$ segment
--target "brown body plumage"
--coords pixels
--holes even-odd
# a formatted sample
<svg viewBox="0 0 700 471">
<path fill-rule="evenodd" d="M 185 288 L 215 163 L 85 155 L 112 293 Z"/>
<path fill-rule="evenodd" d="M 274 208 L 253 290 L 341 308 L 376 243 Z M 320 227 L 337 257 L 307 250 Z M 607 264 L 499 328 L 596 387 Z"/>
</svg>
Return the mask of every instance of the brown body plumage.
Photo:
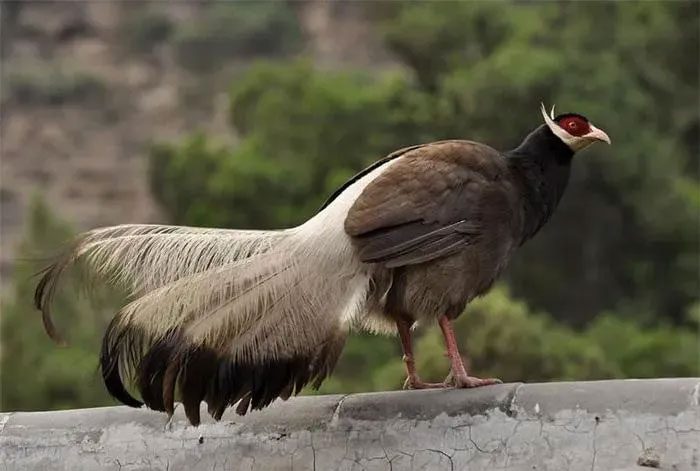
<svg viewBox="0 0 700 471">
<path fill-rule="evenodd" d="M 416 321 L 440 323 L 452 366 L 452 385 L 468 387 L 495 383 L 466 375 L 450 325 L 471 299 L 486 292 L 507 264 L 515 249 L 534 234 L 550 217 L 566 187 L 572 153 L 594 140 L 610 140 L 578 115 L 544 116 L 546 123 L 530 134 L 519 148 L 505 154 L 475 142 L 454 140 L 414 146 L 397 151 L 357 175 L 332 195 L 318 214 L 299 227 L 277 231 L 244 231 L 166 226 L 131 225 L 97 229 L 81 236 L 69 251 L 46 270 L 36 289 L 35 303 L 42 312 L 48 334 L 59 339 L 50 317 L 51 300 L 63 272 L 79 260 L 85 260 L 90 272 L 104 281 L 128 288 L 131 299 L 115 316 L 105 334 L 100 359 L 103 378 L 110 393 L 126 405 L 141 406 L 126 386 L 132 383 L 147 406 L 173 414 L 175 400 L 180 400 L 191 423 L 198 424 L 200 403 L 204 400 L 217 420 L 230 405 L 241 415 L 297 393 L 307 384 L 318 386 L 334 367 L 351 327 L 399 334 L 405 354 L 409 387 L 447 386 L 421 383 L 414 368 L 410 329 Z M 586 132 L 574 132 L 572 120 Z"/>
<path fill-rule="evenodd" d="M 491 147 L 468 141 L 445 141 L 420 146 L 405 153 L 400 160 L 368 186 L 352 207 L 345 222 L 345 231 L 352 236 L 363 262 L 377 263 L 388 272 L 381 277 L 392 280 L 383 314 L 393 317 L 400 316 L 416 320 L 434 320 L 443 315 L 453 318 L 460 314 L 469 300 L 487 291 L 504 267 L 515 246 L 515 237 L 520 231 L 518 190 L 511 182 L 509 168 L 505 159 Z"/>
</svg>

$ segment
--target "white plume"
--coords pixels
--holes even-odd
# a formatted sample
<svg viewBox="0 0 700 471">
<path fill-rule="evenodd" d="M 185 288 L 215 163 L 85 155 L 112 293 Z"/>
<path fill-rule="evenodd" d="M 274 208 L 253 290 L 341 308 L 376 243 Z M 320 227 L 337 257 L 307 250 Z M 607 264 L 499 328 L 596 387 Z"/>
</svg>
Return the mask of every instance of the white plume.
<svg viewBox="0 0 700 471">
<path fill-rule="evenodd" d="M 178 327 L 191 342 L 245 359 L 278 358 L 316 349 L 330 333 L 339 329 L 345 331 L 364 309 L 371 277 L 368 267 L 360 262 L 343 227 L 347 212 L 364 187 L 392 162 L 387 162 L 350 186 L 326 208 L 301 226 L 280 231 L 247 231 L 152 225 L 126 225 L 93 230 L 83 236 L 69 255 L 51 268 L 46 288 L 38 291 L 38 305 L 46 312 L 59 275 L 69 266 L 80 259 L 86 261 L 90 272 L 129 289 L 133 300 L 120 311 L 115 318 L 117 331 L 136 329 L 155 340 Z"/>
</svg>

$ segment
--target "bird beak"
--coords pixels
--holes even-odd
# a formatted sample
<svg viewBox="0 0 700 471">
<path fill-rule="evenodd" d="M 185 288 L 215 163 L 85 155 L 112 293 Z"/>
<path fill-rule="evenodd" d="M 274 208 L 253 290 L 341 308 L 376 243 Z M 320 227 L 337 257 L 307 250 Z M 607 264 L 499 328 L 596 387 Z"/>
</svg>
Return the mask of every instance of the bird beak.
<svg viewBox="0 0 700 471">
<path fill-rule="evenodd" d="M 591 131 L 582 137 L 592 140 L 596 140 L 600 141 L 605 142 L 610 145 L 611 141 L 609 137 L 603 130 L 599 129 L 592 125 L 590 125 Z"/>
</svg>

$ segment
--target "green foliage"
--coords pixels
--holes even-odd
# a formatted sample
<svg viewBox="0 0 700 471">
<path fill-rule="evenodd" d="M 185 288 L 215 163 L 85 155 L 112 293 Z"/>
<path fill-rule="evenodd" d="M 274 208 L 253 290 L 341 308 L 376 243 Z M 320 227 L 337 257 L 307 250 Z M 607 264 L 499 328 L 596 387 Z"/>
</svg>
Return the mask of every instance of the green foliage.
<svg viewBox="0 0 700 471">
<path fill-rule="evenodd" d="M 556 323 L 546 314 L 531 311 L 524 302 L 513 299 L 503 286 L 494 289 L 489 295 L 470 304 L 454 325 L 461 352 L 466 356 L 469 372 L 482 377 L 498 377 L 505 381 L 594 380 L 598 379 L 691 376 L 700 375 L 700 346 L 695 332 L 667 326 L 644 330 L 637 323 L 608 314 L 599 315 L 586 330 L 578 332 Z M 321 392 L 344 392 L 395 389 L 402 387 L 405 375 L 397 339 L 378 338 L 364 335 L 351 339 L 332 378 L 323 385 Z M 435 325 L 419 333 L 416 349 L 417 368 L 423 380 L 442 381 L 447 375 L 449 366 L 441 333 Z"/>
<path fill-rule="evenodd" d="M 652 329 L 643 329 L 635 322 L 608 315 L 599 315 L 585 331 L 578 332 L 553 322 L 548 315 L 531 311 L 524 302 L 514 300 L 503 287 L 495 289 L 486 297 L 473 302 L 454 325 L 463 352 L 467 353 L 473 371 L 484 377 L 499 377 L 505 381 L 524 381 L 573 380 L 642 377 L 692 376 L 700 373 L 698 361 L 699 345 L 693 332 L 666 326 Z M 447 364 L 442 354 L 444 350 L 442 337 L 436 328 L 421 339 L 417 347 L 419 361 L 418 367 L 429 379 L 438 380 L 445 377 Z"/>
<path fill-rule="evenodd" d="M 332 376 L 325 380 L 318 393 L 322 394 L 379 391 L 389 389 L 396 389 L 402 386 L 405 373 L 401 359 L 401 352 L 398 340 L 394 338 L 363 333 L 359 333 L 349 338 L 339 362 L 334 371 Z"/>
<path fill-rule="evenodd" d="M 59 105 L 67 103 L 82 103 L 100 101 L 106 97 L 106 85 L 100 78 L 88 72 L 77 70 L 68 70 L 54 65 L 42 66 L 37 66 L 9 71 L 3 78 L 5 82 L 3 96 L 3 101 L 11 100 L 21 105 Z"/>
<path fill-rule="evenodd" d="M 104 291 L 95 291 L 90 295 L 98 301 L 91 304 L 79 295 L 78 280 L 70 278 L 57 295 L 53 311 L 58 314 L 58 326 L 70 327 L 69 346 L 64 348 L 54 345 L 43 330 L 40 313 L 32 306 L 33 292 L 38 279 L 36 275 L 46 264 L 46 260 L 37 259 L 39 255 L 55 252 L 58 241 L 67 241 L 71 235 L 70 229 L 51 215 L 42 201 L 36 199 L 30 209 L 26 235 L 20 249 L 10 297 L 3 302 L 0 329 L 2 349 L 0 353 L 0 410 L 35 410 L 83 407 L 111 404 L 97 371 L 97 357 L 107 318 L 115 311 L 107 306 L 115 306 L 115 294 Z"/>
<path fill-rule="evenodd" d="M 570 3 L 546 4 L 483 2 L 450 4 L 449 9 L 438 2 L 409 3 L 386 27 L 390 45 L 414 70 L 424 88 L 430 87 L 442 113 L 437 134 L 470 137 L 504 149 L 516 144 L 536 120 L 540 100 L 586 114 L 612 137 L 613 147 L 596 146 L 576 158 L 570 187 L 553 221 L 519 253 L 508 277 L 515 294 L 578 326 L 605 308 L 649 321 L 654 312 L 681 322 L 685 306 L 697 299 L 700 216 L 697 156 L 700 119 L 698 112 L 698 5 L 690 3 Z M 485 25 L 496 34 L 480 34 Z"/>
<path fill-rule="evenodd" d="M 696 376 L 700 375 L 700 344 L 698 340 L 697 330 L 685 330 L 662 325 L 652 329 L 643 329 L 636 323 L 619 318 L 612 314 L 603 314 L 595 319 L 587 331 L 588 339 L 600 346 L 610 364 L 614 366 L 613 377 L 634 377 L 638 378 L 653 377 Z"/>
<path fill-rule="evenodd" d="M 173 188 L 186 187 L 194 191 L 183 198 L 199 206 L 197 223 L 216 223 L 236 227 L 280 227 L 304 221 L 336 186 L 364 165 L 397 148 L 433 139 L 463 137 L 484 141 L 504 150 L 513 146 L 540 120 L 538 109 L 541 98 L 587 114 L 613 137 L 613 147 L 597 146 L 577 157 L 570 187 L 552 222 L 519 253 L 508 276 L 515 294 L 574 325 L 582 325 L 605 308 L 652 323 L 655 312 L 681 323 L 685 307 L 697 299 L 697 267 L 700 216 L 698 175 L 689 171 L 697 148 L 697 69 L 670 63 L 663 79 L 652 79 L 657 62 L 667 63 L 662 54 L 634 54 L 631 46 L 656 52 L 659 41 L 674 50 L 698 36 L 682 6 L 651 4 L 580 5 L 511 4 L 492 2 L 443 4 L 410 3 L 385 25 L 390 43 L 405 62 L 416 67 L 418 86 L 401 77 L 371 77 L 358 73 L 321 73 L 304 62 L 254 66 L 231 90 L 232 123 L 244 138 L 238 149 L 227 152 L 217 148 L 215 158 L 202 159 L 213 171 L 196 170 L 203 179 L 195 189 L 186 171 L 171 183 Z M 191 211 L 187 204 L 172 207 L 173 217 Z M 490 25 L 498 35 L 474 34 Z M 199 158 L 192 156 L 187 168 L 200 168 Z"/>
<path fill-rule="evenodd" d="M 469 356 L 472 370 L 486 377 L 500 377 L 505 381 L 527 380 L 536 381 L 555 379 L 588 379 L 609 377 L 611 372 L 606 364 L 604 353 L 594 344 L 587 342 L 584 336 L 554 323 L 546 315 L 531 311 L 524 302 L 512 300 L 504 289 L 495 289 L 488 297 L 474 301 L 454 325 L 461 347 Z M 418 347 L 421 358 L 419 365 L 431 376 L 443 376 L 442 336 L 435 329 L 419 343 Z"/>
<path fill-rule="evenodd" d="M 280 55 L 295 51 L 300 44 L 301 34 L 296 18 L 288 3 L 277 1 L 237 1 L 233 2 L 215 2 L 206 8 L 201 19 L 193 23 L 180 27 L 175 34 L 174 43 L 178 60 L 183 66 L 198 72 L 207 72 L 218 69 L 227 61 L 254 56 Z"/>
<path fill-rule="evenodd" d="M 212 212 L 210 208 L 224 205 L 226 197 L 208 181 L 219 171 L 219 167 L 232 157 L 230 151 L 205 139 L 203 135 L 194 135 L 178 146 L 160 144 L 153 147 L 151 151 L 150 168 L 151 187 L 169 214 L 172 221 L 177 224 L 188 224 L 217 226 L 220 222 L 218 212 Z M 180 186 L 173 186 L 171 182 L 181 182 Z M 203 188 L 208 188 L 204 193 Z M 199 194 L 203 197 L 195 196 Z"/>
<path fill-rule="evenodd" d="M 411 135 L 420 140 L 432 139 L 424 131 L 431 119 L 425 96 L 411 90 L 403 79 L 389 77 L 377 83 L 365 76 L 315 72 L 307 63 L 299 62 L 289 65 L 258 64 L 231 90 L 232 121 L 243 137 L 236 149 L 230 151 L 207 140 L 202 135 L 189 138 L 179 145 L 158 145 L 152 151 L 151 167 L 155 193 L 175 222 L 245 228 L 273 228 L 298 224 L 315 212 L 329 194 L 357 171 L 405 142 L 403 136 Z"/>
<path fill-rule="evenodd" d="M 504 3 L 495 2 L 476 2 L 469 4 L 454 5 L 447 6 L 438 2 L 418 2 L 399 10 L 398 14 L 389 20 L 384 27 L 387 44 L 414 71 L 423 87 L 435 90 L 442 75 L 448 72 L 456 66 L 468 68 L 489 55 L 509 29 L 508 16 L 503 14 Z"/>
</svg>

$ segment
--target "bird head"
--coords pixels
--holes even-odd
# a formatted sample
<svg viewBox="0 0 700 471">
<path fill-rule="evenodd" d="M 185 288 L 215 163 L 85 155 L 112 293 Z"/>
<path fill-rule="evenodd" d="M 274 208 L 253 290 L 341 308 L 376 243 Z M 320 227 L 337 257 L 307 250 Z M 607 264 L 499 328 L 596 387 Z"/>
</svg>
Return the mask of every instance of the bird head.
<svg viewBox="0 0 700 471">
<path fill-rule="evenodd" d="M 554 116 L 554 105 L 549 115 L 547 113 L 543 103 L 541 109 L 546 124 L 552 132 L 568 146 L 574 152 L 581 150 L 598 140 L 611 145 L 610 137 L 602 130 L 594 126 L 588 119 L 581 115 L 573 113 L 566 113 Z"/>
</svg>

